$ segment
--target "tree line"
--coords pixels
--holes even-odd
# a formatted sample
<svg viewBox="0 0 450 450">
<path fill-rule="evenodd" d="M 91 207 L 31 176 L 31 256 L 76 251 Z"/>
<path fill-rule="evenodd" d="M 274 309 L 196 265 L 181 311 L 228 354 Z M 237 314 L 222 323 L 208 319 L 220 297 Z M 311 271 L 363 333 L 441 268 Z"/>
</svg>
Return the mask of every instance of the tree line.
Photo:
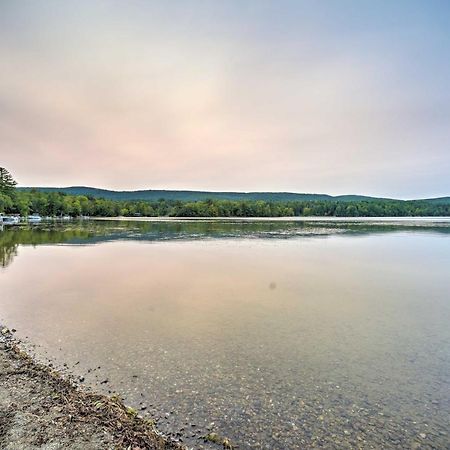
<svg viewBox="0 0 450 450">
<path fill-rule="evenodd" d="M 450 205 L 421 201 L 356 201 L 352 202 L 320 201 L 268 202 L 262 200 L 254 201 L 250 200 L 240 201 L 210 199 L 203 201 L 186 202 L 178 200 L 167 200 L 161 199 L 155 202 L 141 201 L 120 201 L 83 196 L 76 196 L 55 192 L 48 193 L 37 191 L 26 192 L 0 193 L 0 212 L 25 216 L 35 213 L 45 216 L 102 216 L 106 217 L 125 216 L 134 217 L 138 216 L 205 217 L 269 217 L 302 216 L 368 217 L 395 216 L 450 216 Z"/>
<path fill-rule="evenodd" d="M 100 216 L 104 217 L 127 216 L 131 217 L 135 216 L 208 217 L 268 217 L 301 216 L 367 217 L 398 216 L 450 216 L 450 205 L 418 200 L 408 201 L 393 200 L 341 201 L 323 200 L 285 201 L 241 200 L 210 199 L 198 201 L 167 200 L 149 201 L 136 200 L 122 201 L 79 195 L 68 195 L 60 192 L 22 191 L 15 190 L 15 182 L 6 169 L 0 168 L 0 213 L 27 215 L 36 214 L 53 217 L 64 216 Z"/>
</svg>

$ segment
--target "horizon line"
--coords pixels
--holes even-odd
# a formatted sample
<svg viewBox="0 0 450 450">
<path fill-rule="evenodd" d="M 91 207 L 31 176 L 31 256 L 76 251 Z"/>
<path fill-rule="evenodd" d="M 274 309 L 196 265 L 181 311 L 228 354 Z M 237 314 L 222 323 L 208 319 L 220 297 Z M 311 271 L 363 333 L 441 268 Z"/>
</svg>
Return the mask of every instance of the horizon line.
<svg viewBox="0 0 450 450">
<path fill-rule="evenodd" d="M 305 192 L 258 190 L 247 191 L 243 190 L 213 190 L 191 189 L 150 188 L 130 189 L 115 189 L 82 185 L 58 186 L 19 186 L 18 184 L 17 188 L 22 189 L 39 189 L 43 188 L 58 189 L 83 188 L 94 189 L 112 192 L 123 192 L 130 193 L 150 191 L 179 192 L 202 193 L 223 194 L 279 194 L 302 195 L 322 195 L 335 198 L 342 197 L 354 196 L 388 200 L 399 200 L 403 201 L 424 200 L 432 200 L 450 197 L 450 194 L 446 194 L 429 197 L 407 198 L 398 198 L 386 196 L 381 196 L 362 194 L 332 194 L 317 192 Z"/>
</svg>

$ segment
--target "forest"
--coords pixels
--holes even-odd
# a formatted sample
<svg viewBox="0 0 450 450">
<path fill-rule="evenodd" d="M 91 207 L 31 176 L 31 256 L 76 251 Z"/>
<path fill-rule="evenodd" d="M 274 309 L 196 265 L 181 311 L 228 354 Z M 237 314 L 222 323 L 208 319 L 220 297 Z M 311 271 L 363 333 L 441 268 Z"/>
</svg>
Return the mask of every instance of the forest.
<svg viewBox="0 0 450 450">
<path fill-rule="evenodd" d="M 0 167 L 0 213 L 27 216 L 31 214 L 38 214 L 45 217 L 72 216 L 72 217 L 87 216 L 113 217 L 120 216 L 137 217 L 142 216 L 155 217 L 159 216 L 180 217 L 271 217 L 304 216 L 365 217 L 404 216 L 450 216 L 450 203 L 444 199 L 407 201 L 382 199 L 364 199 L 340 201 L 336 199 L 277 201 L 255 200 L 236 200 L 212 198 L 203 200 L 191 201 L 161 198 L 155 201 L 106 199 L 87 195 L 72 195 L 56 191 L 44 191 L 36 189 L 22 190 L 17 189 L 15 180 L 7 170 Z"/>
<path fill-rule="evenodd" d="M 57 217 L 62 216 L 102 216 L 106 217 L 125 216 L 133 217 L 144 216 L 197 217 L 272 217 L 295 216 L 378 217 L 385 216 L 450 216 L 450 204 L 416 200 L 409 201 L 391 200 L 354 201 L 344 202 L 326 200 L 320 201 L 305 201 L 271 202 L 260 200 L 244 200 L 240 201 L 211 199 L 191 202 L 161 199 L 157 201 L 121 201 L 78 195 L 72 195 L 56 192 L 29 191 L 25 192 L 14 190 L 8 193 L 0 193 L 0 213 L 11 214 L 18 214 L 25 216 L 35 213 L 45 216 Z"/>
</svg>

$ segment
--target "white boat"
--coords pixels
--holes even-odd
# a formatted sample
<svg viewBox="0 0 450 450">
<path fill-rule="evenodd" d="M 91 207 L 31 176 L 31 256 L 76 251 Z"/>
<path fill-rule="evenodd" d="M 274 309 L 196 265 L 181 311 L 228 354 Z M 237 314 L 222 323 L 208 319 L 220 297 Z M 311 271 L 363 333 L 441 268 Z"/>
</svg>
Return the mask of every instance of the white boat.
<svg viewBox="0 0 450 450">
<path fill-rule="evenodd" d="M 17 216 L 1 216 L 1 220 L 0 222 L 4 225 L 15 225 L 19 224 L 20 220 L 21 219 Z"/>
<path fill-rule="evenodd" d="M 40 222 L 42 221 L 42 217 L 40 215 L 36 214 L 33 214 L 28 216 L 28 221 L 34 223 Z"/>
</svg>

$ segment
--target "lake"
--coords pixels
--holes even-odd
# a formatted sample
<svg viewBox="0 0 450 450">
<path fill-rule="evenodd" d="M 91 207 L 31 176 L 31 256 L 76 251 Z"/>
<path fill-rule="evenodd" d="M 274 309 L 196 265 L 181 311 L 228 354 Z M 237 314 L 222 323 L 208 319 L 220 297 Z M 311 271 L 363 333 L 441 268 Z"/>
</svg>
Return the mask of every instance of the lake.
<svg viewBox="0 0 450 450">
<path fill-rule="evenodd" d="M 5 228 L 0 234 L 0 322 L 17 329 L 17 336 L 35 344 L 35 355 L 85 378 L 83 383 L 103 392 L 118 392 L 128 404 L 158 419 L 158 428 L 195 448 L 219 448 L 199 438 L 211 431 L 227 437 L 241 449 L 360 448 L 450 448 L 450 221 L 384 219 L 357 221 L 305 220 L 88 221 Z"/>
</svg>

